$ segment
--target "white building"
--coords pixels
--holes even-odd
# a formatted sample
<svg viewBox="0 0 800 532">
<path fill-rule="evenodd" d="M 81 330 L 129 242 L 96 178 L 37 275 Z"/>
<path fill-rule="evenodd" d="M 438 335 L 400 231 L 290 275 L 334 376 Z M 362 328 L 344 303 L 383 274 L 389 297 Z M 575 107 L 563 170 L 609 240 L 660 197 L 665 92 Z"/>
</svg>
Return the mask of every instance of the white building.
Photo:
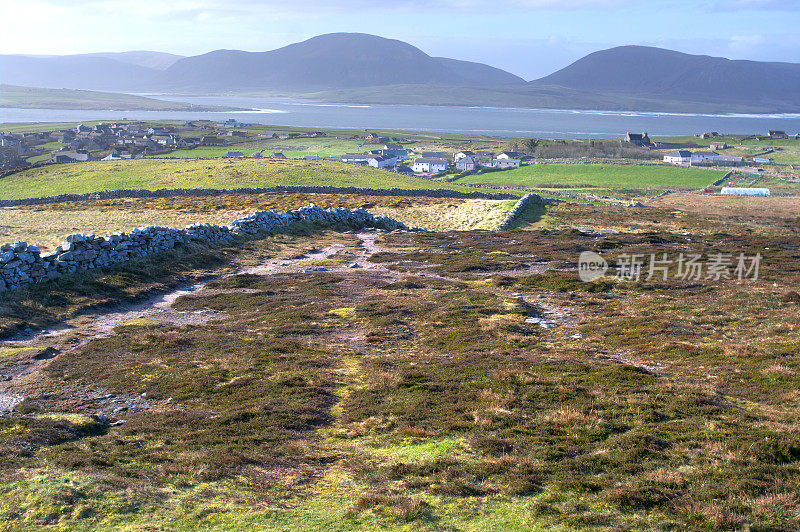
<svg viewBox="0 0 800 532">
<path fill-rule="evenodd" d="M 475 153 L 471 151 L 463 151 L 456 153 L 454 156 L 454 161 L 458 161 L 464 158 L 473 158 L 475 157 Z"/>
<path fill-rule="evenodd" d="M 691 157 L 690 160 L 691 164 L 702 163 L 713 160 L 714 157 L 718 157 L 719 153 L 711 151 L 700 151 L 691 153 Z"/>
<path fill-rule="evenodd" d="M 691 164 L 692 154 L 689 150 L 679 150 L 677 151 L 669 153 L 663 156 L 663 161 L 667 163 L 679 165 L 682 164 Z"/>
<path fill-rule="evenodd" d="M 428 158 L 422 157 L 414 160 L 412 166 L 412 170 L 416 173 L 437 173 L 445 171 L 448 167 L 450 163 L 446 160 L 437 158 Z"/>
<path fill-rule="evenodd" d="M 368 166 L 376 168 L 391 168 L 397 166 L 397 157 L 380 155 L 374 155 L 367 158 L 366 161 Z"/>
<path fill-rule="evenodd" d="M 727 187 L 723 187 L 720 192 L 720 194 L 725 195 L 732 195 L 755 196 L 770 196 L 770 192 L 769 189 L 763 188 L 747 188 Z"/>
<path fill-rule="evenodd" d="M 522 162 L 518 159 L 504 158 L 500 158 L 498 155 L 498 158 L 491 162 L 486 165 L 494 168 L 519 168 Z"/>
</svg>

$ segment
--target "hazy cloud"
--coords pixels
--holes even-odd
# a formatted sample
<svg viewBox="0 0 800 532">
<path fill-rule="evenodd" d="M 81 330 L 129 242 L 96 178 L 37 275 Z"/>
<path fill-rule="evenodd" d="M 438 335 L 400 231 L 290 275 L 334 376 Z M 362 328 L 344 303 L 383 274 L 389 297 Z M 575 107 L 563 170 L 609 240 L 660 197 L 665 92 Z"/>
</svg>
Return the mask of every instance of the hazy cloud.
<svg viewBox="0 0 800 532">
<path fill-rule="evenodd" d="M 770 10 L 775 11 L 800 11 L 800 0 L 731 0 L 729 1 L 721 1 L 716 4 L 716 9 L 727 11 L 751 10 L 758 11 Z"/>
</svg>

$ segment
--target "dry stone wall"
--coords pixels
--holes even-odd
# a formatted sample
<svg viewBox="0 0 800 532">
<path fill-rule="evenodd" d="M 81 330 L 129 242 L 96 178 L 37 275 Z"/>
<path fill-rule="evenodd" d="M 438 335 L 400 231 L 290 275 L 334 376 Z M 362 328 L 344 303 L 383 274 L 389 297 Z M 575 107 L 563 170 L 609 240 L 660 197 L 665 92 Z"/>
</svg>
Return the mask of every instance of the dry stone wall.
<svg viewBox="0 0 800 532">
<path fill-rule="evenodd" d="M 509 212 L 506 217 L 494 230 L 499 231 L 508 230 L 527 207 L 533 204 L 545 204 L 544 200 L 537 194 L 529 193 L 522 197 Z"/>
<path fill-rule="evenodd" d="M 489 193 L 477 191 L 468 192 L 446 189 L 407 189 L 393 188 L 383 189 L 356 187 L 304 186 L 297 185 L 256 188 L 215 189 L 161 189 L 157 190 L 127 189 L 105 191 L 82 194 L 64 194 L 55 196 L 7 200 L 0 200 L 0 207 L 9 207 L 50 204 L 74 201 L 103 200 L 126 198 L 161 198 L 181 196 L 194 197 L 209 197 L 239 194 L 288 193 L 347 194 L 382 196 L 431 197 L 440 198 L 484 199 L 495 200 L 515 199 L 519 196 L 508 193 Z"/>
<path fill-rule="evenodd" d="M 228 227 L 204 223 L 191 225 L 183 229 L 153 226 L 141 227 L 128 232 L 120 232 L 107 236 L 86 235 L 78 233 L 67 236 L 64 242 L 51 253 L 42 253 L 38 247 L 22 242 L 0 246 L 0 292 L 82 271 L 100 268 L 171 249 L 180 244 L 196 242 L 212 246 L 238 235 L 278 230 L 296 223 L 304 223 L 322 226 L 333 225 L 345 225 L 355 229 L 372 228 L 391 230 L 423 230 L 419 228 L 410 228 L 401 222 L 390 217 L 377 216 L 364 209 L 330 208 L 326 210 L 312 204 L 290 212 L 260 211 L 234 221 Z"/>
</svg>

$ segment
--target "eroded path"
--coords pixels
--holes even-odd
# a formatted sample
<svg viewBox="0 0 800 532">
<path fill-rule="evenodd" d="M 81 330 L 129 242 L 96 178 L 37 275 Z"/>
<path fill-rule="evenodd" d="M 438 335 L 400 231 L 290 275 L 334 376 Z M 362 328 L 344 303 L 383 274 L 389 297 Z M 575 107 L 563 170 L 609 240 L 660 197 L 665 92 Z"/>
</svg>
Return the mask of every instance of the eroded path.
<svg viewBox="0 0 800 532">
<path fill-rule="evenodd" d="M 306 273 L 324 271 L 339 271 L 359 268 L 377 270 L 390 277 L 397 277 L 385 267 L 368 263 L 369 257 L 379 249 L 375 242 L 381 234 L 377 230 L 343 234 L 341 241 L 322 248 L 313 247 L 300 254 L 287 258 L 272 258 L 263 263 L 231 272 L 216 278 L 192 284 L 136 303 L 120 304 L 113 308 L 79 317 L 38 332 L 29 332 L 8 340 L 0 341 L 0 347 L 7 355 L 0 370 L 0 415 L 10 411 L 26 397 L 14 386 L 53 357 L 84 345 L 93 340 L 112 335 L 115 328 L 128 323 L 161 322 L 179 326 L 203 324 L 213 320 L 225 319 L 226 314 L 209 309 L 182 311 L 171 308 L 178 298 L 199 293 L 211 281 L 241 274 L 270 275 L 285 273 Z M 319 261 L 326 261 L 333 257 L 340 259 L 331 264 L 319 265 Z M 248 292 L 246 287 L 234 291 Z"/>
</svg>

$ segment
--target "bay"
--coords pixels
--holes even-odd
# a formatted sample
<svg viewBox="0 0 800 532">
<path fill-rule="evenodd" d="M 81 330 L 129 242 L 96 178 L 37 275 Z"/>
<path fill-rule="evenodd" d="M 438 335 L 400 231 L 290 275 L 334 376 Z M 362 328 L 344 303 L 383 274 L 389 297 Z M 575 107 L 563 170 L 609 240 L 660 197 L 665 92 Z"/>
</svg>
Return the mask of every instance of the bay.
<svg viewBox="0 0 800 532">
<path fill-rule="evenodd" d="M 278 98 L 256 98 L 225 96 L 201 96 L 149 95 L 164 100 L 186 102 L 201 105 L 215 105 L 248 108 L 254 110 L 231 112 L 190 112 L 32 109 L 0 108 L 0 122 L 12 123 L 27 122 L 71 122 L 130 119 L 135 120 L 197 120 L 201 119 L 222 120 L 233 118 L 241 122 L 271 125 L 334 129 L 375 129 L 421 131 L 525 138 L 532 137 L 561 139 L 618 138 L 628 132 L 647 132 L 652 136 L 681 136 L 711 131 L 739 134 L 766 134 L 769 129 L 784 130 L 791 134 L 800 132 L 800 114 L 774 114 L 770 115 L 748 114 L 679 114 L 675 113 L 571 110 L 409 105 L 350 105 Z"/>
</svg>

